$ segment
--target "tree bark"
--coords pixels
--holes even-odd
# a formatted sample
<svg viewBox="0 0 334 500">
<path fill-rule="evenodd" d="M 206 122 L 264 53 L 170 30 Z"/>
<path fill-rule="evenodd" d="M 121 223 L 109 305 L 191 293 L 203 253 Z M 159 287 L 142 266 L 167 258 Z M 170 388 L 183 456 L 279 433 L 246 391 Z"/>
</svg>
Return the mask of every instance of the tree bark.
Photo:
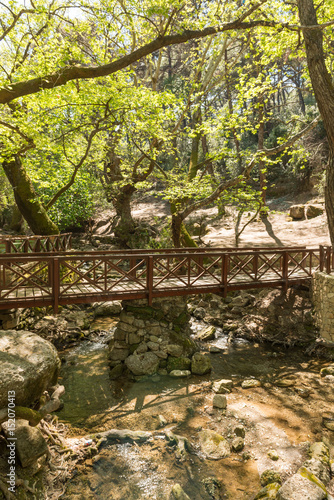
<svg viewBox="0 0 334 500">
<path fill-rule="evenodd" d="M 326 66 L 323 48 L 323 34 L 321 28 L 309 30 L 304 28 L 303 32 L 309 72 L 315 96 L 327 135 L 329 146 L 329 160 L 326 173 L 325 200 L 329 231 L 332 245 L 334 246 L 334 88 L 331 77 Z M 298 0 L 298 8 L 300 21 L 303 26 L 313 26 L 318 25 L 316 13 L 313 2 L 313 0 Z"/>
<path fill-rule="evenodd" d="M 31 181 L 27 174 L 19 156 L 16 156 L 11 159 L 4 161 L 2 165 L 8 179 L 13 189 L 15 200 L 18 208 L 34 234 L 41 235 L 46 235 L 59 234 L 59 230 L 56 224 L 53 223 L 49 217 L 44 207 L 38 198 Z"/>
<path fill-rule="evenodd" d="M 121 244 L 126 244 L 129 238 L 129 235 L 134 232 L 135 227 L 135 223 L 132 216 L 131 209 L 131 200 L 133 195 L 136 190 L 135 186 L 128 184 L 121 188 L 112 198 L 112 202 L 114 207 L 116 211 L 116 217 L 117 221 L 116 225 L 114 229 L 115 236 Z"/>
</svg>

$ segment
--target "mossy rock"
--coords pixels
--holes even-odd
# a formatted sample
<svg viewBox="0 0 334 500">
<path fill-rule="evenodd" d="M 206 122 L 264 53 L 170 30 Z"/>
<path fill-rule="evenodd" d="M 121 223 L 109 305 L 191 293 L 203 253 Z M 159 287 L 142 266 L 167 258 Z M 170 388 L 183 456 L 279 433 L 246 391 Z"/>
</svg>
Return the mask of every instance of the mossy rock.
<svg viewBox="0 0 334 500">
<path fill-rule="evenodd" d="M 184 355 L 189 356 L 193 355 L 193 354 L 199 350 L 199 349 L 195 341 L 194 341 L 184 333 L 175 331 L 175 327 L 170 333 L 170 343 L 177 344 L 181 346 L 182 346 Z"/>
<path fill-rule="evenodd" d="M 185 311 L 181 313 L 177 318 L 173 320 L 173 323 L 176 325 L 183 325 L 187 323 L 188 323 L 189 319 L 189 314 Z"/>
<path fill-rule="evenodd" d="M 129 350 L 130 354 L 133 354 L 137 348 L 138 348 L 140 344 L 138 342 L 137 344 L 133 344 L 129 346 Z"/>
<path fill-rule="evenodd" d="M 125 366 L 121 363 L 113 367 L 110 372 L 109 376 L 111 380 L 114 380 L 120 377 L 123 374 Z"/>
<path fill-rule="evenodd" d="M 186 370 L 190 369 L 191 361 L 189 358 L 185 357 L 180 357 L 176 358 L 170 356 L 167 361 L 167 369 L 168 373 L 174 370 Z"/>
<path fill-rule="evenodd" d="M 273 482 L 267 485 L 259 491 L 259 493 L 255 496 L 254 500 L 275 500 L 277 496 L 277 493 L 280 488 L 281 484 Z"/>
<path fill-rule="evenodd" d="M 157 310 L 150 306 L 141 306 L 143 307 L 127 305 L 126 308 L 126 312 L 131 312 L 137 317 L 141 317 L 145 319 L 151 318 L 154 317 L 156 312 L 158 312 Z"/>
<path fill-rule="evenodd" d="M 322 442 L 315 442 L 310 446 L 309 451 L 310 458 L 312 458 L 318 460 L 324 464 L 329 467 L 330 465 L 330 456 L 328 447 Z"/>
<path fill-rule="evenodd" d="M 281 484 L 281 478 L 279 473 L 272 470 L 266 470 L 261 474 L 260 481 L 262 486 L 267 486 L 268 484 L 275 483 Z"/>
</svg>

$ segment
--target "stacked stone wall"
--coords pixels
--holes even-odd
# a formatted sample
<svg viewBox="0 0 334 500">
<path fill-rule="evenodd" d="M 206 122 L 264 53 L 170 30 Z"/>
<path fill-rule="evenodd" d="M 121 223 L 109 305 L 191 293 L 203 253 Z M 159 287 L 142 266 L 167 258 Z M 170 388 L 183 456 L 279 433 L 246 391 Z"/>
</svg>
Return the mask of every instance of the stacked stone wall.
<svg viewBox="0 0 334 500">
<path fill-rule="evenodd" d="M 315 272 L 312 282 L 312 299 L 315 311 L 316 323 L 319 328 L 321 337 L 327 340 L 334 341 L 334 274 L 329 274 L 322 272 Z"/>
<path fill-rule="evenodd" d="M 185 297 L 169 297 L 154 300 L 152 306 L 148 306 L 146 300 L 123 301 L 120 319 L 114 334 L 114 338 L 109 347 L 109 356 L 112 378 L 119 376 L 127 368 L 134 376 L 149 375 L 162 371 L 166 373 L 175 370 L 190 370 L 191 358 L 198 349 L 197 344 L 190 337 L 189 314 L 187 310 L 187 302 Z"/>
</svg>

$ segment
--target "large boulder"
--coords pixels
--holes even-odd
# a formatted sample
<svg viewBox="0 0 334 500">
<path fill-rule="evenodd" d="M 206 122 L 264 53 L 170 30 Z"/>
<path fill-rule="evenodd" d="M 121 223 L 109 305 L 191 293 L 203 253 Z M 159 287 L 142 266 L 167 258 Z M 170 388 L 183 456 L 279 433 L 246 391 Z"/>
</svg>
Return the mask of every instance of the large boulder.
<svg viewBox="0 0 334 500">
<path fill-rule="evenodd" d="M 298 472 L 289 478 L 279 490 L 277 496 L 277 500 L 322 500 L 327 498 L 326 488 L 320 480 L 304 467 L 301 467 Z"/>
<path fill-rule="evenodd" d="M 293 219 L 298 220 L 304 219 L 305 215 L 305 206 L 303 205 L 292 205 L 291 207 L 290 205 L 290 210 L 289 214 Z"/>
<path fill-rule="evenodd" d="M 318 205 L 307 205 L 306 208 L 306 217 L 309 219 L 314 218 L 324 213 L 324 209 L 322 206 Z"/>
<path fill-rule="evenodd" d="M 0 331 L 0 408 L 7 408 L 8 400 L 8 391 L 15 391 L 15 404 L 18 406 L 28 406 L 41 396 L 42 393 L 57 382 L 60 365 L 60 361 L 56 349 L 51 343 L 37 335 L 27 331 L 20 331 L 9 330 L 5 331 Z"/>
</svg>

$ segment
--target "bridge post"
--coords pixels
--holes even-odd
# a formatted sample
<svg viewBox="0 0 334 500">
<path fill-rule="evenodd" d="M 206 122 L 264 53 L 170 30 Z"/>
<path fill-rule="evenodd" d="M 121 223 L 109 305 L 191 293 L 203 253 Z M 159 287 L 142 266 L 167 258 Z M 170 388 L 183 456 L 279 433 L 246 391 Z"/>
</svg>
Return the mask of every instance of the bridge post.
<svg viewBox="0 0 334 500">
<path fill-rule="evenodd" d="M 53 310 L 55 314 L 57 314 L 59 309 L 59 305 L 60 283 L 60 272 L 59 259 L 56 257 L 50 260 L 50 265 L 53 266 L 52 272 L 53 280 L 52 284 L 53 304 Z"/>
<path fill-rule="evenodd" d="M 147 281 L 148 299 L 148 303 L 150 307 L 152 305 L 153 295 L 153 257 L 151 254 L 149 257 L 148 255 L 147 266 Z"/>
<path fill-rule="evenodd" d="M 224 253 L 223 255 L 222 253 L 222 272 L 221 276 L 223 289 L 223 297 L 226 298 L 227 294 L 227 290 L 228 270 L 228 254 Z"/>
<path fill-rule="evenodd" d="M 330 274 L 331 272 L 331 264 L 332 248 L 331 246 L 327 246 L 326 249 L 326 270 L 327 274 Z"/>
<path fill-rule="evenodd" d="M 283 287 L 284 291 L 287 291 L 288 287 L 288 255 L 287 251 L 284 251 L 283 254 L 282 273 L 283 282 Z"/>
<path fill-rule="evenodd" d="M 321 244 L 319 247 L 319 268 L 320 272 L 322 272 L 324 268 L 324 248 Z"/>
</svg>

